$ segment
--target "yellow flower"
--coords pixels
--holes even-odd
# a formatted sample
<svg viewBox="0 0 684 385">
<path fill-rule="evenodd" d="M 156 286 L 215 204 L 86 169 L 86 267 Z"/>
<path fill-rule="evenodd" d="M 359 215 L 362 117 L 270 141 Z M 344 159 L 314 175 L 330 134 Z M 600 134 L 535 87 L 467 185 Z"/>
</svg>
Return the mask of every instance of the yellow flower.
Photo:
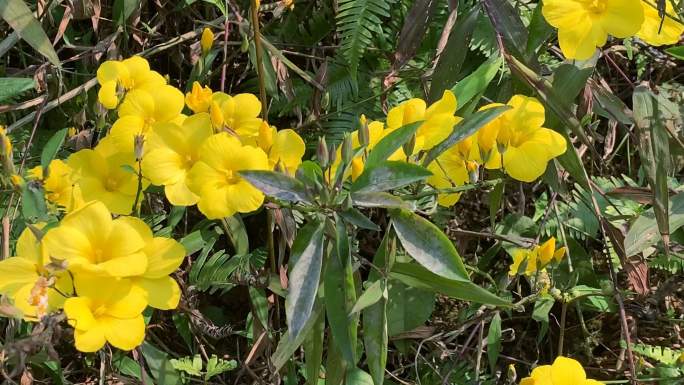
<svg viewBox="0 0 684 385">
<path fill-rule="evenodd" d="M 45 266 L 50 262 L 47 252 L 38 240 L 31 229 L 25 228 L 17 240 L 16 250 L 17 256 L 0 261 L 0 294 L 9 296 L 13 301 L 15 306 L 22 311 L 24 319 L 31 321 L 37 321 L 47 314 L 62 307 L 65 298 L 61 293 L 68 294 L 72 292 L 70 275 L 65 273 L 51 274 Z M 35 225 L 39 229 L 44 227 L 43 223 Z"/>
<path fill-rule="evenodd" d="M 544 173 L 548 162 L 552 159 L 564 153 L 567 145 L 564 137 L 555 131 L 542 127 L 545 119 L 545 113 L 543 105 L 534 98 L 515 94 L 508 103 L 512 108 L 479 130 L 477 139 L 481 155 L 487 169 L 497 169 L 503 167 L 512 178 L 525 182 L 532 182 Z M 483 109 L 490 108 L 495 105 L 483 106 Z"/>
<path fill-rule="evenodd" d="M 639 0 L 545 0 L 543 4 L 542 13 L 546 20 L 554 27 L 558 29 L 558 38 L 561 50 L 568 59 L 584 60 L 590 58 L 595 52 L 597 47 L 602 47 L 606 42 L 609 34 L 618 38 L 626 38 L 638 32 L 644 20 L 644 13 Z"/>
<path fill-rule="evenodd" d="M 115 277 L 125 277 L 138 276 L 144 274 L 147 268 L 148 262 L 143 249 L 146 245 L 143 237 L 134 226 L 122 218 L 112 219 L 110 212 L 102 202 L 93 201 L 66 215 L 57 227 L 50 229 L 42 240 L 51 257 L 66 261 L 68 269 L 77 275 L 84 274 L 92 274 Z"/>
<path fill-rule="evenodd" d="M 17 174 L 12 174 L 10 177 L 10 179 L 12 183 L 15 188 L 21 188 L 25 183 L 24 178 Z"/>
<path fill-rule="evenodd" d="M 425 101 L 421 99 L 410 99 L 393 108 L 388 112 L 386 124 L 388 131 L 393 131 L 405 125 L 420 121 L 424 121 L 416 131 L 416 142 L 414 148 L 414 153 L 424 150 L 428 150 L 441 142 L 449 136 L 453 130 L 453 126 L 458 122 L 459 118 L 454 116 L 457 106 L 457 101 L 455 95 L 447 89 L 444 93 L 441 99 L 427 108 Z M 390 159 L 397 160 L 405 159 L 404 151 L 400 149 L 397 154 L 393 155 Z"/>
<path fill-rule="evenodd" d="M 240 144 L 239 140 L 227 132 L 213 135 L 206 140 L 200 149 L 200 159 L 192 168 L 188 175 L 188 188 L 200 197 L 198 207 L 202 213 L 210 219 L 216 219 L 233 215 L 237 212 L 244 213 L 253 211 L 261 206 L 264 196 L 261 192 L 240 176 L 238 172 L 244 170 L 267 170 L 269 167 L 268 156 L 259 148 Z"/>
<path fill-rule="evenodd" d="M 443 153 L 434 161 L 428 165 L 428 170 L 434 174 L 427 179 L 427 183 L 436 189 L 442 189 L 465 185 L 470 179 L 470 173 L 478 169 L 475 161 L 476 155 L 475 135 L 467 138 L 448 149 Z M 438 195 L 438 203 L 442 206 L 449 207 L 454 205 L 460 198 L 461 193 L 444 193 Z"/>
<path fill-rule="evenodd" d="M 72 170 L 67 163 L 59 159 L 53 159 L 48 167 L 48 177 L 44 178 L 42 167 L 38 166 L 30 170 L 28 175 L 33 179 L 38 180 L 42 180 L 45 191 L 46 199 L 70 212 L 82 199 L 74 188 L 74 182 L 72 176 Z"/>
<path fill-rule="evenodd" d="M 252 94 L 239 94 L 232 96 L 218 92 L 213 95 L 213 101 L 217 103 L 212 105 L 212 112 L 211 110 L 212 121 L 220 132 L 223 127 L 237 134 L 244 144 L 257 145 L 258 136 L 262 120 L 258 117 L 261 111 L 262 106 L 258 98 Z M 219 110 L 215 110 L 215 106 L 219 106 Z"/>
<path fill-rule="evenodd" d="M 213 43 L 214 35 L 212 31 L 208 28 L 204 28 L 203 32 L 202 32 L 200 44 L 201 45 L 202 53 L 205 57 L 208 54 L 212 47 Z"/>
<path fill-rule="evenodd" d="M 678 43 L 681 36 L 684 31 L 684 24 L 672 19 L 671 17 L 665 16 L 664 20 L 661 28 L 661 19 L 655 6 L 656 1 L 652 0 L 648 2 L 642 0 L 641 3 L 644 12 L 645 20 L 637 34 L 638 37 L 651 45 L 657 46 L 674 44 Z M 666 1 L 666 13 L 676 19 L 677 15 L 670 1 Z"/>
<path fill-rule="evenodd" d="M 195 81 L 193 84 L 191 92 L 187 93 L 185 97 L 185 102 L 190 109 L 195 113 L 208 112 L 211 105 L 213 92 L 208 86 L 202 87 L 199 82 Z"/>
<path fill-rule="evenodd" d="M 545 365 L 536 367 L 532 372 L 530 377 L 525 378 L 521 380 L 520 385 L 600 385 L 601 382 L 591 379 L 586 379 L 586 374 L 580 363 L 573 359 L 560 356 L 554 360 L 553 365 Z"/>
<path fill-rule="evenodd" d="M 552 237 L 541 245 L 536 246 L 531 249 L 517 249 L 513 255 L 513 262 L 510 268 L 509 274 L 514 275 L 519 274 L 520 268 L 525 261 L 526 265 L 525 275 L 532 275 L 540 269 L 542 269 L 554 260 L 558 263 L 562 260 L 567 249 L 563 247 L 555 249 L 556 243 L 555 237 Z"/>
<path fill-rule="evenodd" d="M 285 172 L 293 176 L 297 168 L 302 163 L 302 158 L 306 150 L 304 141 L 293 129 L 286 129 L 277 131 L 275 127 L 270 126 L 265 122 L 263 122 L 260 131 L 258 143 L 260 148 L 267 153 L 270 167 L 273 170 L 277 164 L 284 168 Z"/>
<path fill-rule="evenodd" d="M 132 284 L 140 288 L 143 293 L 149 306 L 163 310 L 175 309 L 179 303 L 180 295 L 180 289 L 176 281 L 170 276 L 181 264 L 186 254 L 185 248 L 174 239 L 162 237 L 155 237 L 147 224 L 138 218 L 132 217 L 123 217 L 119 219 L 127 222 L 130 226 L 135 227 L 145 243 L 143 250 L 147 258 L 147 270 L 140 276 L 130 278 Z"/>
<path fill-rule="evenodd" d="M 76 277 L 75 282 L 76 291 L 78 296 L 67 299 L 64 304 L 64 311 L 69 324 L 74 328 L 75 345 L 78 350 L 84 352 L 94 352 L 100 349 L 108 342 L 114 347 L 124 350 L 132 350 L 144 341 L 145 325 L 142 313 L 146 306 L 145 295 L 135 286 L 125 279 L 117 280 L 108 280 L 104 283 L 100 277 L 87 275 Z"/>
<path fill-rule="evenodd" d="M 281 4 L 283 8 L 287 8 L 291 11 L 294 9 L 295 5 L 294 0 L 281 0 Z"/>
<path fill-rule="evenodd" d="M 97 200 L 103 202 L 110 211 L 116 214 L 126 215 L 132 212 L 138 190 L 138 182 L 137 167 L 133 152 L 121 152 L 110 136 L 100 142 L 94 149 L 83 149 L 71 155 L 67 161 L 68 166 L 74 171 L 73 176 L 74 181 L 78 184 L 83 201 L 87 202 Z M 149 181 L 143 177 L 142 184 L 143 190 L 149 185 Z"/>
<path fill-rule="evenodd" d="M 201 145 L 213 132 L 208 113 L 200 113 L 189 117 L 183 122 L 182 126 L 172 123 L 159 124 L 149 136 L 147 145 L 148 151 L 142 161 L 143 174 L 154 184 L 164 186 L 165 194 L 170 203 L 177 206 L 188 206 L 197 203 L 199 197 L 189 190 L 187 183 L 187 174 L 199 158 Z"/>
<path fill-rule="evenodd" d="M 144 136 L 152 130 L 155 124 L 175 121 L 180 118 L 181 112 L 184 106 L 184 95 L 173 86 L 163 85 L 155 88 L 154 92 L 145 90 L 136 90 L 129 92 L 119 108 L 119 118 L 112 126 L 109 136 L 122 152 L 133 152 L 135 135 L 140 135 Z"/>
<path fill-rule="evenodd" d="M 5 172 L 9 173 L 13 172 L 14 168 L 13 161 L 13 149 L 12 144 L 5 130 L 4 126 L 0 125 L 0 161 L 1 165 Z"/>
<path fill-rule="evenodd" d="M 149 63 L 143 57 L 136 56 L 121 61 L 109 60 L 101 64 L 97 71 L 97 78 L 101 87 L 98 93 L 98 100 L 105 108 L 110 109 L 116 108 L 119 102 L 120 88 L 126 91 L 137 89 L 147 89 L 154 90 L 159 86 L 166 84 L 166 80 L 159 73 L 150 70 Z"/>
</svg>

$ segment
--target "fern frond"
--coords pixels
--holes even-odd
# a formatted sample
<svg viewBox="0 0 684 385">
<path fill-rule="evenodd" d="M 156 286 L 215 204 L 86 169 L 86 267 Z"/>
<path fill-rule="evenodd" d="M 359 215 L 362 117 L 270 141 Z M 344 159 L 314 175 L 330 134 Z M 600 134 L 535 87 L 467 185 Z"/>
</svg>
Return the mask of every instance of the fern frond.
<svg viewBox="0 0 684 385">
<path fill-rule="evenodd" d="M 644 344 L 636 343 L 632 345 L 632 350 L 636 353 L 643 356 L 654 360 L 666 365 L 673 365 L 677 363 L 679 358 L 684 352 L 684 351 L 678 351 L 671 349 L 667 347 L 655 346 Z"/>
<path fill-rule="evenodd" d="M 231 276 L 239 266 L 240 262 L 240 258 L 233 258 L 221 250 L 206 258 L 199 258 L 192 266 L 190 273 L 190 284 L 200 291 L 208 291 L 211 295 L 219 289 L 228 290 L 235 286 Z"/>
<path fill-rule="evenodd" d="M 382 24 L 382 18 L 389 17 L 390 1 L 386 0 L 341 0 L 336 18 L 338 31 L 341 35 L 341 49 L 342 53 L 349 65 L 351 74 L 355 79 L 359 63 L 364 53 L 370 44 L 373 38 L 373 30 Z"/>
</svg>

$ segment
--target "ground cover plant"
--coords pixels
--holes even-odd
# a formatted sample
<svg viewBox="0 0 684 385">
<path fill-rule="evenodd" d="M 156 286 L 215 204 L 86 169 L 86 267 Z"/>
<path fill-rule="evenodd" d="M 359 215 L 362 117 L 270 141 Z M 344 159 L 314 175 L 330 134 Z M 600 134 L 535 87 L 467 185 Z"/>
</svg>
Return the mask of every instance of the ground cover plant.
<svg viewBox="0 0 684 385">
<path fill-rule="evenodd" d="M 684 176 L 682 1 L 673 0 L 342 0 L 338 1 L 142 0 L 0 0 L 0 186 L 0 326 L 0 375 L 6 384 L 463 384 L 577 385 L 684 383 Z"/>
</svg>

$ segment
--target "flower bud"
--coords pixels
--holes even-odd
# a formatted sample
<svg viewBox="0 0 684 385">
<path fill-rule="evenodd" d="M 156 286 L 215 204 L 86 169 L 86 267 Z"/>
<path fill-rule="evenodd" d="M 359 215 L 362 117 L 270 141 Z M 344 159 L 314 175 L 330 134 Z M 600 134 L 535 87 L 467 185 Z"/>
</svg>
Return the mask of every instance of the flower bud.
<svg viewBox="0 0 684 385">
<path fill-rule="evenodd" d="M 328 147 L 324 137 L 319 137 L 318 145 L 317 149 L 317 153 L 316 153 L 318 161 L 320 165 L 323 169 L 327 168 L 327 167 L 329 163 L 329 156 Z"/>
<path fill-rule="evenodd" d="M 203 33 L 202 31 L 201 39 L 200 43 L 202 51 L 202 55 L 205 56 L 208 54 L 212 47 L 213 43 L 214 35 L 212 31 L 208 28 L 204 28 Z"/>
<path fill-rule="evenodd" d="M 370 136 L 368 123 L 366 118 L 365 115 L 361 115 L 360 120 L 361 125 L 359 129 L 358 134 L 359 141 L 362 146 L 368 146 L 368 145 L 370 141 Z"/>
<path fill-rule="evenodd" d="M 341 150 L 342 160 L 345 164 L 349 164 L 352 158 L 353 154 L 352 143 L 351 136 L 348 134 L 346 134 L 343 141 Z"/>
<path fill-rule="evenodd" d="M 337 159 L 337 154 L 336 147 L 332 143 L 328 145 L 328 154 L 329 158 L 328 161 L 330 165 L 334 164 Z"/>
<path fill-rule="evenodd" d="M 141 160 L 143 156 L 144 139 L 144 135 L 135 135 L 134 138 L 134 154 L 137 161 Z"/>
<path fill-rule="evenodd" d="M 416 138 L 415 133 L 407 142 L 402 145 L 403 149 L 406 156 L 409 157 L 412 155 L 415 147 L 416 142 Z"/>
<path fill-rule="evenodd" d="M 477 183 L 479 179 L 478 166 L 477 162 L 471 161 L 466 161 L 466 168 L 468 172 L 470 183 L 473 184 Z"/>
<path fill-rule="evenodd" d="M 557 288 L 553 287 L 555 288 L 551 288 L 551 289 L 549 292 L 552 297 L 557 300 L 562 300 L 562 295 L 561 291 Z"/>
</svg>

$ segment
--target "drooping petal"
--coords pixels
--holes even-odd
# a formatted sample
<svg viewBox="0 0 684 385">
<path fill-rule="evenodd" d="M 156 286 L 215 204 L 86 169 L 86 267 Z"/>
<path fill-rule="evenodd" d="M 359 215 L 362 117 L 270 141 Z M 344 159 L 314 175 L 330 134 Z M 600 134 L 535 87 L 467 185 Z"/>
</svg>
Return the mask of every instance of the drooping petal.
<svg viewBox="0 0 684 385">
<path fill-rule="evenodd" d="M 102 84 L 98 92 L 98 101 L 107 109 L 112 109 L 116 108 L 119 102 L 117 91 L 117 81 L 109 81 Z"/>
<path fill-rule="evenodd" d="M 264 194 L 253 186 L 249 182 L 242 180 L 239 182 L 228 186 L 228 193 L 229 204 L 238 212 L 245 213 L 254 211 L 262 205 L 264 198 Z"/>
<path fill-rule="evenodd" d="M 91 352 L 96 352 L 105 346 L 106 340 L 103 326 L 98 325 L 88 330 L 80 330 L 76 329 L 74 332 L 75 344 L 76 349 L 82 352 L 88 353 Z"/>
<path fill-rule="evenodd" d="M 233 206 L 229 204 L 230 200 L 230 196 L 228 193 L 228 187 L 224 186 L 220 188 L 204 189 L 200 194 L 200 198 L 198 205 L 199 210 L 209 219 L 218 219 L 234 215 L 236 211 Z"/>
<path fill-rule="evenodd" d="M 545 150 L 536 146 L 532 143 L 525 142 L 519 147 L 509 146 L 503 156 L 503 165 L 507 173 L 514 179 L 525 182 L 532 182 L 541 176 L 546 169 L 549 159 Z"/>
</svg>

